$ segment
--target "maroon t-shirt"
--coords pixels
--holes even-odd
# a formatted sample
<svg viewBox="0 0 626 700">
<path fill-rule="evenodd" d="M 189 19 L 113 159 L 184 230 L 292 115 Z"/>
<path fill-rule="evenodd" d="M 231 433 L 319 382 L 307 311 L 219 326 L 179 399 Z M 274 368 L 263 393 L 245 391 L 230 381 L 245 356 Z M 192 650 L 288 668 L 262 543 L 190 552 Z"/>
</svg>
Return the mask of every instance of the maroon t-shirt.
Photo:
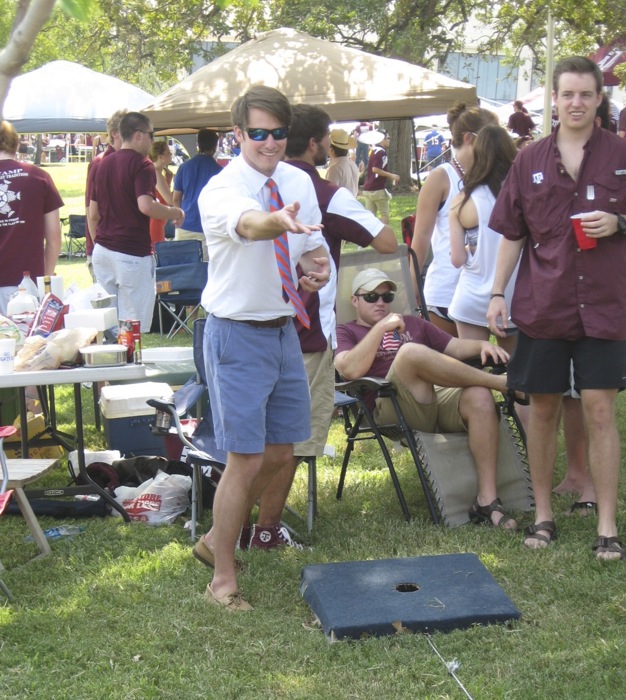
<svg viewBox="0 0 626 700">
<path fill-rule="evenodd" d="M 61 208 L 64 204 L 52 179 L 48 173 L 35 165 L 24 163 L 12 159 L 0 160 L 0 286 L 17 286 L 23 277 L 23 271 L 29 270 L 33 279 L 44 274 L 44 221 L 45 215 Z"/>
<path fill-rule="evenodd" d="M 535 128 L 535 125 L 530 116 L 523 112 L 515 112 L 510 115 L 507 126 L 512 131 L 522 137 L 530 135 L 531 130 Z"/>
<path fill-rule="evenodd" d="M 451 340 L 452 336 L 421 318 L 403 315 L 405 326 L 404 332 L 398 334 L 397 343 L 391 347 L 382 340 L 372 364 L 365 376 L 380 378 L 386 377 L 400 347 L 407 343 L 413 343 L 422 344 L 432 349 L 443 353 Z M 365 338 L 371 328 L 354 322 L 337 325 L 337 347 L 335 354 L 350 350 Z M 364 398 L 372 409 L 375 402 L 375 391 Z"/>
<path fill-rule="evenodd" d="M 364 191 L 375 191 L 385 189 L 387 180 L 385 176 L 380 176 L 373 172 L 373 168 L 375 167 L 381 170 L 387 170 L 388 158 L 386 150 L 380 146 L 374 146 L 370 154 L 367 175 L 363 187 Z"/>
<path fill-rule="evenodd" d="M 154 199 L 154 194 L 156 187 L 156 174 L 153 163 L 133 149 L 124 148 L 106 157 L 98 164 L 94 174 L 91 199 L 97 202 L 100 219 L 96 232 L 96 243 L 110 250 L 143 258 L 151 254 L 151 242 L 149 230 L 149 218 L 140 212 L 137 203 L 137 198 L 142 195 L 147 195 Z"/>
<path fill-rule="evenodd" d="M 526 334 L 534 338 L 577 340 L 584 337 L 626 341 L 626 236 L 618 233 L 598 240 L 597 248 L 581 251 L 577 246 L 570 215 L 598 210 L 626 214 L 626 140 L 596 126 L 587 144 L 577 180 L 573 180 L 565 169 L 556 142 L 558 131 L 520 151 L 505 180 L 490 219 L 489 226 L 511 240 L 525 239 L 511 307 L 511 319 Z"/>
<path fill-rule="evenodd" d="M 92 197 L 93 183 L 96 171 L 103 158 L 116 152 L 111 144 L 109 144 L 105 151 L 100 151 L 92 160 L 88 165 L 86 182 L 85 201 L 86 210 L 88 209 Z M 91 256 L 93 249 L 93 242 L 87 232 L 86 239 L 86 255 Z"/>
</svg>

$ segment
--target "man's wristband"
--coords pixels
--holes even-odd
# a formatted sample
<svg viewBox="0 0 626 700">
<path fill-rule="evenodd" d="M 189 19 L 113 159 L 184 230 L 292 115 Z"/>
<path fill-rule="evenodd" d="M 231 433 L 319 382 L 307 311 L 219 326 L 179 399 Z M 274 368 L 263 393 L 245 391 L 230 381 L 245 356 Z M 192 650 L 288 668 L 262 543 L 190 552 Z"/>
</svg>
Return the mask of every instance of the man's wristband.
<svg viewBox="0 0 626 700">
<path fill-rule="evenodd" d="M 490 299 L 492 299 L 498 297 L 505 298 L 505 295 L 501 293 L 494 293 L 490 294 Z"/>
</svg>

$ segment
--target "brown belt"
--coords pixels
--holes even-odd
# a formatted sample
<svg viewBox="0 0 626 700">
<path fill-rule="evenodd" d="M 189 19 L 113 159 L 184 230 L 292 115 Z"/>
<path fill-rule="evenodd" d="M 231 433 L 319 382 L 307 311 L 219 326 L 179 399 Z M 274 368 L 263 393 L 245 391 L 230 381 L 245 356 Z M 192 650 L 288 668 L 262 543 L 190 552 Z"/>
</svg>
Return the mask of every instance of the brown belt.
<svg viewBox="0 0 626 700">
<path fill-rule="evenodd" d="M 229 319 L 240 323 L 244 323 L 251 326 L 258 328 L 281 328 L 285 326 L 292 320 L 293 316 L 285 316 L 283 317 L 262 321 L 260 320 L 241 320 Z"/>
</svg>

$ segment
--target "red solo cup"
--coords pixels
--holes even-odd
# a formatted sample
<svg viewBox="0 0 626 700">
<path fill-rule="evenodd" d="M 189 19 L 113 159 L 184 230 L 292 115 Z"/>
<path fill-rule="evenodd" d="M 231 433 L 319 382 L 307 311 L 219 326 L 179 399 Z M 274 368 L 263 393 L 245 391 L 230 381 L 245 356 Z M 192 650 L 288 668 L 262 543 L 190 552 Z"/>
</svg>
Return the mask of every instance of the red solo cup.
<svg viewBox="0 0 626 700">
<path fill-rule="evenodd" d="M 582 250 L 589 250 L 597 247 L 597 239 L 588 237 L 585 233 L 582 227 L 582 219 L 586 214 L 577 214 L 572 216 L 571 216 L 573 227 L 576 236 L 578 247 Z"/>
</svg>

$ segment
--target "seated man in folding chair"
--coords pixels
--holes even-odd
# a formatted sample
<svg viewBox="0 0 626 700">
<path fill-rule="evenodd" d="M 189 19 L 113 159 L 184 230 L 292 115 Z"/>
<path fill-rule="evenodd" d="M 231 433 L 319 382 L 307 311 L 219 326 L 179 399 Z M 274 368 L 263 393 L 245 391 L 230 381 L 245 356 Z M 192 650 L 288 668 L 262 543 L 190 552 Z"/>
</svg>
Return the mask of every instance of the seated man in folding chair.
<svg viewBox="0 0 626 700">
<path fill-rule="evenodd" d="M 470 521 L 513 530 L 517 524 L 504 510 L 496 492 L 496 481 L 498 446 L 498 417 L 491 390 L 507 394 L 506 376 L 487 373 L 462 362 L 480 356 L 482 362 L 506 363 L 509 355 L 499 347 L 486 341 L 456 339 L 421 318 L 391 313 L 390 309 L 397 286 L 384 272 L 370 267 L 357 274 L 352 283 L 352 303 L 356 311 L 356 321 L 338 326 L 335 365 L 344 380 L 352 380 L 367 376 L 386 378 L 396 389 L 400 406 L 410 428 L 427 432 L 468 432 L 469 446 L 476 465 L 478 485 L 478 493 L 469 513 Z M 369 402 L 378 424 L 395 424 L 397 419 L 390 399 L 371 396 Z"/>
</svg>

